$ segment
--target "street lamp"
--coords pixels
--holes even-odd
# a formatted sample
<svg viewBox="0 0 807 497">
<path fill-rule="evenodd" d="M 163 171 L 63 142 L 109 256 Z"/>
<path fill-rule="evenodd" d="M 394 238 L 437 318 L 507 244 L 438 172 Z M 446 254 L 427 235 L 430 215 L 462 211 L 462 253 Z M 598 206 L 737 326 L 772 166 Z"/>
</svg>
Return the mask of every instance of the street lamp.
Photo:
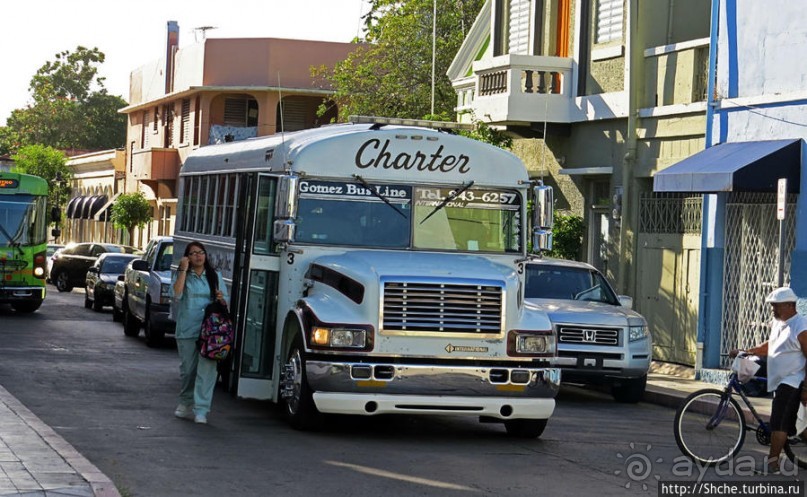
<svg viewBox="0 0 807 497">
<path fill-rule="evenodd" d="M 51 209 L 51 220 L 55 225 L 55 227 L 51 233 L 57 243 L 62 231 L 59 228 L 59 224 L 61 216 L 60 213 L 60 199 L 61 189 L 64 181 L 60 172 L 57 172 L 54 180 L 54 184 L 56 188 L 55 205 Z"/>
</svg>

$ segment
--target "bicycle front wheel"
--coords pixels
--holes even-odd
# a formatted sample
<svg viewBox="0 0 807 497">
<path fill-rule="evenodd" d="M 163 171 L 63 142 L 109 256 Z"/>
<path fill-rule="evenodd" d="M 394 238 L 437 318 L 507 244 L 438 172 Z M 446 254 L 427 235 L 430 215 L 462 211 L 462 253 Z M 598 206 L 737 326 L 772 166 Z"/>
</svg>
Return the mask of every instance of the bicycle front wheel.
<svg viewBox="0 0 807 497">
<path fill-rule="evenodd" d="M 713 465 L 730 459 L 738 453 L 744 443 L 746 424 L 742 411 L 737 401 L 724 391 L 713 389 L 705 389 L 693 393 L 686 398 L 676 412 L 674 423 L 674 432 L 676 441 L 682 453 L 694 461 L 704 465 Z"/>
</svg>

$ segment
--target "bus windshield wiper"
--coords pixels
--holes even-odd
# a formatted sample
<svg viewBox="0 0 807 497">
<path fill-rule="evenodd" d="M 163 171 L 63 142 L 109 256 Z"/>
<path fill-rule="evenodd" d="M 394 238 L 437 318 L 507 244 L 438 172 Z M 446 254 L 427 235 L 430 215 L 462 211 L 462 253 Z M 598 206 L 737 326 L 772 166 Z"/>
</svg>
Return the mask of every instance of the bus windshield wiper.
<svg viewBox="0 0 807 497">
<path fill-rule="evenodd" d="M 25 253 L 24 252 L 20 247 L 20 243 L 15 241 L 17 239 L 8 234 L 8 233 L 5 228 L 4 229 L 2 225 L 0 225 L 0 230 L 4 236 L 9 240 L 8 245 L 15 248 L 19 251 L 21 255 Z"/>
<path fill-rule="evenodd" d="M 360 184 L 369 190 L 373 195 L 381 200 L 386 204 L 391 207 L 394 211 L 406 219 L 407 217 L 404 213 L 398 210 L 389 200 L 370 185 L 364 178 L 357 174 L 353 174 L 353 177 L 358 180 Z"/>
<path fill-rule="evenodd" d="M 446 206 L 450 202 L 474 185 L 475 181 L 471 180 L 469 183 L 465 184 L 458 190 L 450 192 L 425 218 L 419 223 L 422 224 L 427 220 L 433 215 Z"/>
</svg>

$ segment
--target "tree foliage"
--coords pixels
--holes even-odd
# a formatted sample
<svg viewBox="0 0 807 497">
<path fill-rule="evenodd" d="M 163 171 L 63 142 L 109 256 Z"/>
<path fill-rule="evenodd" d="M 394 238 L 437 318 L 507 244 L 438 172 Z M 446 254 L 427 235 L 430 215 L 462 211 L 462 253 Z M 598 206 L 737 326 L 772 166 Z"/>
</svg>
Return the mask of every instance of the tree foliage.
<svg viewBox="0 0 807 497">
<path fill-rule="evenodd" d="M 322 77 L 337 91 L 333 99 L 339 107 L 342 119 L 353 114 L 409 118 L 421 118 L 431 112 L 432 38 L 433 0 L 371 0 L 371 9 L 365 18 L 366 36 L 346 60 L 338 63 L 330 73 L 325 67 L 315 71 L 315 75 Z M 483 0 L 437 0 L 435 87 L 434 114 L 453 113 L 457 96 L 446 75 L 447 70 L 483 4 Z"/>
<path fill-rule="evenodd" d="M 134 239 L 134 227 L 142 228 L 152 220 L 152 208 L 149 202 L 141 192 L 135 192 L 120 195 L 111 208 L 111 220 L 116 228 L 128 230 L 130 242 Z"/>
<path fill-rule="evenodd" d="M 74 52 L 64 51 L 55 55 L 55 60 L 45 62 L 31 79 L 29 88 L 32 103 L 25 108 L 13 110 L 5 128 L 0 128 L 0 152 L 11 152 L 25 145 L 42 144 L 61 149 L 98 149 L 119 148 L 125 144 L 126 126 L 126 117 L 116 111 L 127 104 L 120 96 L 109 95 L 104 85 L 104 78 L 98 76 L 98 66 L 104 62 L 106 56 L 96 48 L 88 49 L 79 45 Z"/>
<path fill-rule="evenodd" d="M 54 207 L 59 207 L 60 211 L 65 206 L 70 196 L 69 183 L 73 173 L 66 164 L 67 159 L 63 152 L 44 145 L 28 145 L 20 148 L 12 158 L 15 162 L 13 171 L 43 177 L 50 185 L 48 197 L 48 212 Z M 62 183 L 57 182 L 61 178 Z"/>
<path fill-rule="evenodd" d="M 581 251 L 585 226 L 583 218 L 577 215 L 563 215 L 556 212 L 554 216 L 553 239 L 553 247 L 550 256 L 570 260 L 579 260 L 581 256 Z"/>
</svg>

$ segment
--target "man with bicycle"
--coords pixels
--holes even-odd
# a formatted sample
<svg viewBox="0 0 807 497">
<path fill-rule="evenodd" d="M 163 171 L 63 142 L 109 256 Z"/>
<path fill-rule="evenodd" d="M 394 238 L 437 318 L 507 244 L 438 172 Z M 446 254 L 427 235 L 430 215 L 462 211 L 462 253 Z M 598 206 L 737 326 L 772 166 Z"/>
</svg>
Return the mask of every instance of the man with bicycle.
<svg viewBox="0 0 807 497">
<path fill-rule="evenodd" d="M 773 318 L 770 335 L 768 341 L 746 350 L 748 354 L 767 357 L 767 370 L 768 392 L 774 391 L 770 420 L 771 442 L 767 465 L 762 472 L 769 473 L 779 472 L 779 458 L 788 437 L 796 434 L 796 420 L 800 404 L 807 405 L 807 391 L 804 387 L 804 381 L 807 374 L 807 332 L 807 318 L 796 313 L 797 296 L 789 287 L 781 287 L 770 293 L 764 300 L 772 306 Z M 734 348 L 728 354 L 733 359 L 742 351 Z"/>
</svg>

